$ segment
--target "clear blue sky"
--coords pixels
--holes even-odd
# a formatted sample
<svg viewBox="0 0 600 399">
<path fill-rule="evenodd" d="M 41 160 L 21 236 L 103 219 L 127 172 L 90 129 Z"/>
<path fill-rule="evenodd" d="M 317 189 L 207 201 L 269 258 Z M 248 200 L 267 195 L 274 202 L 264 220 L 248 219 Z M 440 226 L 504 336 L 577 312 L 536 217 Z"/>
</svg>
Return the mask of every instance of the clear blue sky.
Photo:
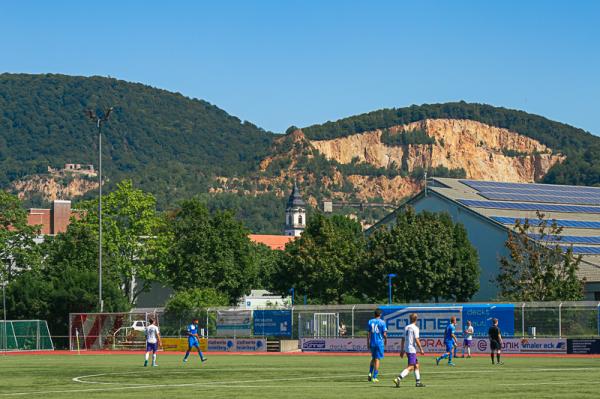
<svg viewBox="0 0 600 399">
<path fill-rule="evenodd" d="M 459 100 L 489 103 L 539 114 L 600 134 L 600 1 L 584 1 L 334 1 L 201 1 L 21 1 L 0 3 L 0 71 L 110 76 L 163 88 L 208 101 L 237 116 L 272 131 L 283 132 L 290 124 L 305 126 L 386 107 Z"/>
</svg>

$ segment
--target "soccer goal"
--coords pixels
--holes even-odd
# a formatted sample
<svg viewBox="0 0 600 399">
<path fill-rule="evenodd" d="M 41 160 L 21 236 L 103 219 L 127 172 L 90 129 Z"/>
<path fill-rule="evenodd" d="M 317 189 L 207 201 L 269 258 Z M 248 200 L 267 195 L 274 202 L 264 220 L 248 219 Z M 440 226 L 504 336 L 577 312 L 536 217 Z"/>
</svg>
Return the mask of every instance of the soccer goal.
<svg viewBox="0 0 600 399">
<path fill-rule="evenodd" d="M 46 320 L 8 320 L 7 322 L 0 321 L 0 351 L 27 351 L 54 350 L 54 346 L 50 334 Z"/>
<path fill-rule="evenodd" d="M 139 350 L 145 348 L 145 329 L 148 323 L 148 319 L 151 317 L 158 321 L 158 312 L 130 312 L 128 313 L 86 313 L 70 314 L 70 325 L 69 330 L 70 350 L 74 351 L 89 350 L 102 350 L 106 349 L 115 350 Z"/>
</svg>

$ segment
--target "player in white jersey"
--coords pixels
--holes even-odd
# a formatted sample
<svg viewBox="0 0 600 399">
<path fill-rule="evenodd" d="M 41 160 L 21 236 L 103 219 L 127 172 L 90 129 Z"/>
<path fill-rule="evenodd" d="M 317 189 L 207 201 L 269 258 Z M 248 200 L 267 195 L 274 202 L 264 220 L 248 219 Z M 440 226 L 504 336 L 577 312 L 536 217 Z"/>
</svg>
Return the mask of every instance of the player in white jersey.
<svg viewBox="0 0 600 399">
<path fill-rule="evenodd" d="M 468 358 L 471 358 L 471 348 L 473 340 L 474 331 L 474 327 L 472 325 L 471 321 L 467 320 L 467 325 L 464 331 L 464 340 L 463 345 L 462 356 L 464 359 L 465 355 L 465 350 L 466 348 Z"/>
<path fill-rule="evenodd" d="M 152 366 L 155 367 L 157 366 L 156 361 L 156 354 L 157 350 L 160 345 L 160 334 L 158 326 L 155 325 L 155 320 L 150 317 L 148 327 L 146 327 L 146 349 L 144 367 L 147 367 L 148 363 L 149 357 L 150 352 L 152 352 Z"/>
<path fill-rule="evenodd" d="M 412 313 L 410 316 L 410 324 L 405 327 L 405 333 L 401 343 L 402 347 L 400 357 L 403 358 L 406 351 L 409 364 L 394 381 L 395 385 L 399 388 L 401 382 L 410 372 L 414 370 L 416 382 L 416 387 L 425 387 L 425 385 L 420 382 L 420 374 L 419 365 L 417 357 L 417 347 L 421 355 L 425 355 L 419 339 L 419 329 L 416 324 L 418 317 L 416 313 Z"/>
</svg>

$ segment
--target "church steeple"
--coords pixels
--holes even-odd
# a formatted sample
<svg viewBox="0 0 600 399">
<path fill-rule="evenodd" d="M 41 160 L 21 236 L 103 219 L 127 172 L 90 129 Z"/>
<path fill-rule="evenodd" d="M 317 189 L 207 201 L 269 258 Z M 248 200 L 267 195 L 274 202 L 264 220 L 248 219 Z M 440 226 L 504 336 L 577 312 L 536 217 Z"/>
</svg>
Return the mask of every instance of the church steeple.
<svg viewBox="0 0 600 399">
<path fill-rule="evenodd" d="M 284 234 L 288 236 L 300 236 L 304 230 L 306 225 L 306 215 L 305 202 L 302 197 L 295 181 L 294 186 L 291 194 L 287 201 L 286 212 L 286 216 Z"/>
</svg>

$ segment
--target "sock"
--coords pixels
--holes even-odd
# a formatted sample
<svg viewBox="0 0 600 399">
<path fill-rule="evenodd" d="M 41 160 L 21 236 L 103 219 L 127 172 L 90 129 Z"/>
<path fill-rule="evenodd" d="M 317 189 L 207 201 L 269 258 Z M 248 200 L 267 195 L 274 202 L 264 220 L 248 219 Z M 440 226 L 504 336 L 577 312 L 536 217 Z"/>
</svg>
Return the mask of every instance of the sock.
<svg viewBox="0 0 600 399">
<path fill-rule="evenodd" d="M 373 377 L 375 380 L 378 376 L 378 372 L 380 371 L 376 370 L 375 369 L 373 376 Z"/>
<path fill-rule="evenodd" d="M 499 364 L 500 362 L 500 355 L 502 355 L 498 352 L 496 355 L 497 361 Z"/>
<path fill-rule="evenodd" d="M 147 362 L 149 358 L 149 354 L 150 353 L 146 352 L 145 357 L 145 361 Z"/>
<path fill-rule="evenodd" d="M 189 357 L 190 352 L 188 351 L 187 351 L 184 357 L 184 361 L 185 360 Z"/>
<path fill-rule="evenodd" d="M 152 356 L 152 363 L 153 365 L 156 364 L 156 356 L 155 352 Z"/>
<path fill-rule="evenodd" d="M 471 350 L 469 346 L 467 349 L 468 356 L 471 356 Z"/>
<path fill-rule="evenodd" d="M 448 353 L 445 353 L 437 359 L 441 360 L 444 359 L 448 357 Z"/>
<path fill-rule="evenodd" d="M 408 369 L 404 369 L 399 376 L 402 379 L 404 379 L 409 373 Z"/>
<path fill-rule="evenodd" d="M 492 364 L 494 364 L 494 354 L 492 351 L 491 356 Z"/>
<path fill-rule="evenodd" d="M 420 371 L 417 369 L 415 369 L 415 378 L 417 383 L 420 382 Z"/>
<path fill-rule="evenodd" d="M 452 353 L 451 351 L 448 355 L 448 363 L 451 363 L 452 361 Z"/>
<path fill-rule="evenodd" d="M 199 350 L 198 352 L 199 356 L 201 359 L 202 361 L 204 359 L 202 351 Z"/>
<path fill-rule="evenodd" d="M 372 365 L 370 366 L 369 375 L 372 375 L 373 374 L 374 366 Z"/>
</svg>

